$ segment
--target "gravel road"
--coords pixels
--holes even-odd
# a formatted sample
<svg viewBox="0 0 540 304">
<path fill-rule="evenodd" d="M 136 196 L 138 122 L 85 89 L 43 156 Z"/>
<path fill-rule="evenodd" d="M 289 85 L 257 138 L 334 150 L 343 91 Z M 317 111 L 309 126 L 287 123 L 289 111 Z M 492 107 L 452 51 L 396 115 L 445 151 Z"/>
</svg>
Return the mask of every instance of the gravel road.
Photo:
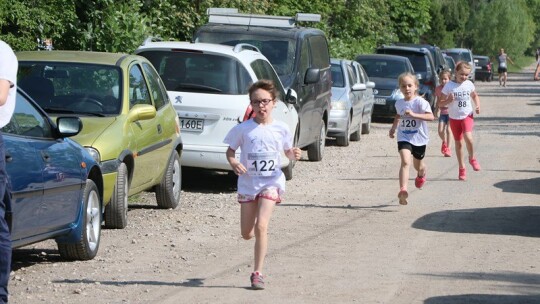
<svg viewBox="0 0 540 304">
<path fill-rule="evenodd" d="M 183 172 L 182 206 L 175 210 L 157 210 L 153 194 L 145 194 L 130 198 L 129 223 L 124 230 L 103 230 L 100 249 L 94 261 L 67 262 L 60 259 L 53 240 L 15 250 L 10 285 L 11 303 L 249 303 L 473 303 L 540 303 L 540 140 L 540 83 L 532 81 L 533 66 L 521 73 L 510 74 L 508 88 L 499 87 L 497 82 L 476 82 L 482 105 L 482 114 L 476 117 L 475 140 L 482 171 L 474 172 L 469 166 L 467 182 L 458 181 L 457 159 L 442 157 L 435 122 L 430 123 L 431 140 L 426 157 L 428 180 L 423 190 L 416 190 L 411 179 L 409 205 L 401 206 L 397 203 L 399 158 L 395 141 L 387 137 L 389 122 L 373 122 L 371 133 L 348 147 L 339 147 L 329 138 L 322 163 L 308 162 L 306 153 L 297 164 L 283 204 L 277 207 L 270 223 L 269 250 L 265 268 L 267 288 L 263 291 L 249 291 L 249 275 L 252 268 L 253 242 L 241 240 L 239 228 L 239 207 L 235 200 L 235 181 L 226 174 L 188 170 Z"/>
</svg>

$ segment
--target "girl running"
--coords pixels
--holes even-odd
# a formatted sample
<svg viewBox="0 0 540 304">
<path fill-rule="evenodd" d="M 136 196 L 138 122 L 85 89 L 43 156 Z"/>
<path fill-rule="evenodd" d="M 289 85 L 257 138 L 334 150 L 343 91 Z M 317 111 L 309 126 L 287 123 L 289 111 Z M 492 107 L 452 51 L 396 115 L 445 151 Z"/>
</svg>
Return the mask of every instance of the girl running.
<svg viewBox="0 0 540 304">
<path fill-rule="evenodd" d="M 451 72 L 447 70 L 442 70 L 439 76 L 440 85 L 436 87 L 435 91 L 435 95 L 437 99 L 437 108 L 440 112 L 438 116 L 439 117 L 438 130 L 438 134 L 442 141 L 441 149 L 441 153 L 446 157 L 451 157 L 450 143 L 451 137 L 450 139 L 449 121 L 448 106 L 440 106 L 439 102 L 440 103 L 442 95 L 442 90 L 445 84 L 449 82 L 451 77 Z"/>
</svg>

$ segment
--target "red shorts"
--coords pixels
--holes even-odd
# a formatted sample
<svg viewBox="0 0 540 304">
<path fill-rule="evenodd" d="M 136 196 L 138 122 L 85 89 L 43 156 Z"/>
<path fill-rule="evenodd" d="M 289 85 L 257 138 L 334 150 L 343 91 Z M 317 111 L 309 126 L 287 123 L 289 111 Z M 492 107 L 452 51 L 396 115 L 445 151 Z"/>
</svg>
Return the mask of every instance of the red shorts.
<svg viewBox="0 0 540 304">
<path fill-rule="evenodd" d="M 256 195 L 252 195 L 242 194 L 238 193 L 237 198 L 239 203 L 249 203 L 253 202 L 258 201 L 259 198 L 263 198 L 276 202 L 278 205 L 281 201 L 281 199 L 282 191 L 276 187 L 270 187 L 268 188 L 263 190 Z"/>
<path fill-rule="evenodd" d="M 454 139 L 458 141 L 462 139 L 463 139 L 463 134 L 466 132 L 472 132 L 474 125 L 474 121 L 473 116 L 472 114 L 461 120 L 449 118 L 450 124 L 450 126 Z"/>
</svg>

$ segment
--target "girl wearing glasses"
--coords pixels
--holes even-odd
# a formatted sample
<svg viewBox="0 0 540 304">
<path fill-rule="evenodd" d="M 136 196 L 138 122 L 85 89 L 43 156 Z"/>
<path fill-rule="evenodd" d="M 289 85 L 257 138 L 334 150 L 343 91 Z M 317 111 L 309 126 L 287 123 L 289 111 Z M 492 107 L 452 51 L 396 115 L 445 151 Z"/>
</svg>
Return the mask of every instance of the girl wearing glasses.
<svg viewBox="0 0 540 304">
<path fill-rule="evenodd" d="M 269 80 L 260 80 L 252 85 L 249 90 L 250 101 L 256 116 L 234 127 L 225 137 L 224 142 L 229 145 L 226 155 L 227 159 L 233 170 L 238 176 L 238 201 L 241 205 L 241 233 L 245 241 L 255 237 L 255 246 L 254 271 L 251 275 L 251 288 L 256 289 L 264 289 L 262 270 L 267 249 L 267 232 L 269 221 L 275 205 L 281 203 L 281 197 L 285 190 L 285 177 L 280 168 L 282 151 L 291 160 L 300 159 L 301 149 L 292 146 L 292 135 L 287 125 L 284 122 L 272 119 L 272 112 L 275 106 L 278 93 L 273 82 Z M 235 158 L 235 151 L 241 147 L 240 161 Z"/>
</svg>

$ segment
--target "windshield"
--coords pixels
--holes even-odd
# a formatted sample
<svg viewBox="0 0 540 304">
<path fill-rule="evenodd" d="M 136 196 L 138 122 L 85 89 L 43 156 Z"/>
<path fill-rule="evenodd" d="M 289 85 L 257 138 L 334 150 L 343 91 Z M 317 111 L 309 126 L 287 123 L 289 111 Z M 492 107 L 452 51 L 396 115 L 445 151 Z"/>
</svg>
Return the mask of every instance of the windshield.
<svg viewBox="0 0 540 304">
<path fill-rule="evenodd" d="M 469 52 L 462 52 L 458 51 L 454 52 L 455 51 L 449 52 L 447 51 L 446 53 L 453 58 L 456 63 L 456 64 L 460 61 L 471 62 L 473 61 Z"/>
<path fill-rule="evenodd" d="M 199 42 L 222 44 L 233 46 L 239 43 L 246 43 L 256 46 L 261 52 L 271 63 L 285 85 L 287 83 L 286 79 L 291 79 L 294 71 L 295 61 L 296 44 L 295 40 L 283 37 L 269 36 L 257 34 L 230 33 L 212 32 L 199 32 L 197 40 Z"/>
<path fill-rule="evenodd" d="M 19 61 L 18 80 L 19 86 L 28 94 L 46 111 L 50 113 L 75 113 L 93 115 L 119 114 L 121 109 L 121 96 L 122 89 L 121 72 L 118 67 L 100 65 L 77 63 L 31 62 Z"/>
<path fill-rule="evenodd" d="M 402 61 L 383 59 L 369 59 L 359 59 L 357 60 L 362 66 L 370 78 L 372 77 L 387 78 L 391 78 L 398 79 L 399 75 L 407 71 L 407 65 Z"/>
</svg>

